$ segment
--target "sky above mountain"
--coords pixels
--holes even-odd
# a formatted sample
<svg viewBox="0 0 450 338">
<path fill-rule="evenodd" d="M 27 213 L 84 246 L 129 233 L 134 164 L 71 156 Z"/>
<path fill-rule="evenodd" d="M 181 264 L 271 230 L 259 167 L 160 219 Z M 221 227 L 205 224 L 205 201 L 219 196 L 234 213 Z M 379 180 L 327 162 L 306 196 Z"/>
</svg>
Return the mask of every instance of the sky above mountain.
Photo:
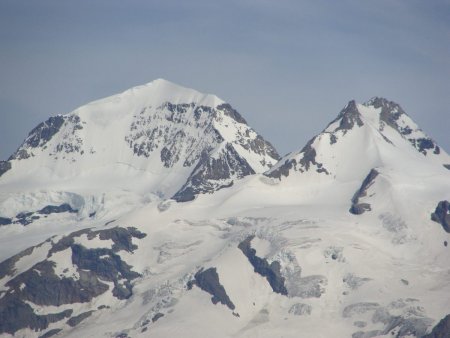
<svg viewBox="0 0 450 338">
<path fill-rule="evenodd" d="M 450 94 L 450 3 L 446 0 L 436 0 L 431 3 L 418 0 L 398 1 L 381 0 L 365 2 L 355 0 L 329 1 L 283 1 L 253 0 L 209 1 L 203 0 L 181 1 L 126 1 L 112 0 L 42 1 L 0 0 L 0 159 L 6 159 L 19 145 L 34 126 L 51 115 L 69 112 L 83 104 L 159 78 L 163 78 L 205 92 L 213 93 L 232 104 L 247 119 L 248 123 L 274 144 L 281 154 L 297 149 L 326 125 L 351 98 L 363 102 L 374 96 L 382 96 L 399 103 L 414 120 L 446 150 L 450 150 Z"/>
</svg>

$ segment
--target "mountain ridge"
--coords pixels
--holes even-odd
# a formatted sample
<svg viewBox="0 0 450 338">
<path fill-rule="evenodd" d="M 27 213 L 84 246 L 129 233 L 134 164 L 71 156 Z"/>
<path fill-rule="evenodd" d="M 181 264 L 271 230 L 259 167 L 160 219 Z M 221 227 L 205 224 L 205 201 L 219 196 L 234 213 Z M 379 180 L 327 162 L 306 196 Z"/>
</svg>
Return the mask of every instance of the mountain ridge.
<svg viewBox="0 0 450 338">
<path fill-rule="evenodd" d="M 329 175 L 334 171 L 328 167 L 316 159 L 317 153 L 321 154 L 326 152 L 333 153 L 332 147 L 349 132 L 355 133 L 359 128 L 366 128 L 365 136 L 371 135 L 374 140 L 380 136 L 385 142 L 374 141 L 377 145 L 394 144 L 391 137 L 399 147 L 402 142 L 398 137 L 399 136 L 424 156 L 446 168 L 450 162 L 450 156 L 422 131 L 397 103 L 377 96 L 362 104 L 357 104 L 353 99 L 345 106 L 334 120 L 330 122 L 324 130 L 313 138 L 299 151 L 288 154 L 265 174 L 270 177 L 280 178 L 284 176 L 288 176 L 291 169 L 302 172 L 309 171 L 311 166 L 315 167 L 316 172 Z M 365 171 L 381 164 L 380 159 L 367 167 Z M 365 144 L 358 155 L 363 156 L 362 151 L 371 148 L 370 144 Z M 379 153 L 378 148 L 372 150 Z M 355 150 L 358 145 L 354 142 Z"/>
<path fill-rule="evenodd" d="M 7 162 L 2 162 L 0 174 L 4 175 L 13 167 L 17 167 L 26 174 L 30 166 L 48 168 L 53 176 L 67 177 L 84 175 L 96 167 L 115 166 L 120 163 L 125 163 L 140 171 L 154 171 L 157 175 L 168 176 L 169 184 L 177 185 L 179 189 L 186 184 L 193 185 L 189 173 L 193 174 L 193 169 L 200 165 L 198 161 L 208 162 L 208 157 L 224 142 L 230 144 L 228 156 L 233 157 L 235 163 L 245 163 L 250 168 L 241 172 L 236 168 L 228 168 L 219 174 L 209 175 L 208 180 L 227 180 L 223 186 L 231 184 L 234 179 L 252 173 L 264 171 L 274 164 L 279 157 L 274 147 L 248 126 L 240 114 L 229 105 L 214 95 L 202 93 L 159 79 L 142 86 L 132 88 L 122 93 L 87 104 L 66 115 L 58 115 L 50 118 L 33 129 L 23 143 Z M 194 189 L 189 192 L 191 199 L 199 192 L 209 192 L 219 188 L 223 185 L 200 182 L 198 172 Z M 150 189 L 168 198 L 174 195 L 181 197 L 184 193 L 158 186 L 157 182 Z M 26 160 L 34 162 L 26 165 L 21 163 Z M 222 167 L 227 167 L 226 163 L 222 163 Z"/>
<path fill-rule="evenodd" d="M 143 94 L 153 85 L 146 85 L 83 107 L 70 119 L 57 117 L 35 130 L 26 141 L 35 147 L 22 147 L 30 157 L 0 164 L 11 167 L 0 179 L 0 336 L 47 337 L 170 337 L 180 335 L 191 337 L 376 337 L 417 337 L 442 334 L 448 326 L 450 280 L 448 276 L 450 172 L 443 167 L 449 157 L 395 103 L 376 97 L 361 105 L 351 100 L 325 129 L 303 147 L 275 163 L 278 156 L 273 147 L 246 124 L 244 119 L 229 105 L 210 97 L 204 102 L 197 91 L 183 90 L 184 100 L 174 98 L 170 83 L 163 82 L 163 95 L 154 100 Z M 128 100 L 142 96 L 131 110 Z"/>
</svg>

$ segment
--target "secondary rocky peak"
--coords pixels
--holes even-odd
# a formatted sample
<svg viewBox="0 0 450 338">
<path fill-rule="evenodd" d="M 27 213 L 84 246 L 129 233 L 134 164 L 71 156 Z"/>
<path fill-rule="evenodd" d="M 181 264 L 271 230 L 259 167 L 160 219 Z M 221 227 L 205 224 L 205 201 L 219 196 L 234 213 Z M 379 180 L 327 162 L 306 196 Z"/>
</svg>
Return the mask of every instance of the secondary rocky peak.
<svg viewBox="0 0 450 338">
<path fill-rule="evenodd" d="M 355 125 L 359 126 L 363 126 L 363 122 L 355 100 L 351 100 L 346 106 L 339 114 L 336 120 L 334 121 L 340 120 L 339 127 L 339 129 L 346 130 L 352 129 Z"/>
<path fill-rule="evenodd" d="M 380 124 L 383 122 L 389 126 L 404 134 L 409 134 L 412 130 L 405 127 L 401 127 L 398 122 L 402 116 L 408 116 L 405 112 L 400 105 L 393 101 L 380 97 L 373 97 L 368 101 L 363 104 L 363 106 L 368 107 L 372 107 L 379 110 Z"/>
<path fill-rule="evenodd" d="M 379 97 L 374 97 L 362 105 L 366 107 L 376 109 L 379 114 L 379 126 L 380 132 L 384 133 L 385 126 L 389 126 L 396 131 L 406 140 L 421 153 L 426 156 L 429 155 L 440 155 L 441 151 L 440 147 L 436 143 L 436 142 L 426 135 L 403 109 L 400 105 L 395 102 Z"/>
<path fill-rule="evenodd" d="M 268 171 L 266 175 L 278 178 L 282 176 L 288 176 L 291 171 L 296 171 L 303 173 L 310 171 L 322 174 L 335 176 L 341 174 L 346 177 L 345 171 L 350 172 L 355 170 L 346 163 L 364 161 L 364 170 L 370 170 L 369 163 L 376 166 L 384 162 L 382 158 L 383 149 L 399 148 L 399 153 L 404 152 L 400 149 L 408 148 L 412 145 L 415 149 L 435 162 L 440 163 L 447 168 L 450 158 L 432 139 L 428 137 L 406 113 L 399 104 L 381 97 L 374 97 L 363 104 L 359 104 L 352 100 L 341 110 L 336 118 L 320 133 L 314 137 L 299 151 L 288 154 L 285 158 L 281 159 L 278 164 Z"/>
</svg>

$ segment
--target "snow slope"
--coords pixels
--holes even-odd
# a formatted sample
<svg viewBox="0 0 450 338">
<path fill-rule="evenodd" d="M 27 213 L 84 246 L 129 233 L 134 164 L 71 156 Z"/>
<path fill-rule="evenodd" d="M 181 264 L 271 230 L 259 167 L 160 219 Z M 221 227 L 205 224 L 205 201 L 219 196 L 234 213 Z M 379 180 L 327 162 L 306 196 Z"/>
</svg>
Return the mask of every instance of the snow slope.
<svg viewBox="0 0 450 338">
<path fill-rule="evenodd" d="M 8 160 L 0 164 L 0 217 L 10 219 L 12 223 L 33 223 L 37 228 L 28 227 L 19 230 L 14 225 L 1 227 L 0 235 L 11 234 L 10 242 L 13 249 L 24 232 L 36 238 L 35 244 L 53 234 L 61 233 L 81 224 L 88 226 L 103 224 L 152 201 L 159 201 L 172 197 L 178 201 L 192 200 L 198 194 L 209 193 L 232 185 L 236 179 L 265 171 L 275 163 L 279 157 L 275 149 L 249 126 L 243 118 L 231 106 L 215 96 L 179 86 L 165 80 L 159 79 L 142 86 L 136 87 L 119 94 L 87 104 L 66 115 L 60 115 L 50 118 L 33 129 L 20 147 Z M 37 218 L 36 212 L 47 206 L 57 206 L 68 203 L 77 213 L 59 215 L 66 228 L 44 221 L 43 217 Z M 24 213 L 36 213 L 24 220 L 19 216 Z M 9 243 L 0 251 L 9 252 Z"/>
<path fill-rule="evenodd" d="M 245 120 L 229 105 L 214 95 L 208 95 L 159 79 L 148 84 L 130 89 L 120 94 L 90 103 L 69 114 L 52 117 L 36 127 L 4 166 L 10 165 L 12 169 L 5 171 L 1 177 L 0 183 L 4 191 L 23 187 L 39 189 L 43 187 L 74 186 L 87 190 L 91 187 L 110 186 L 113 180 L 116 186 L 141 192 L 151 192 L 165 198 L 173 196 L 189 179 L 194 170 L 202 169 L 202 165 L 211 158 L 220 159 L 224 154 L 241 163 L 239 167 L 228 167 L 224 164 L 223 172 L 206 175 L 205 182 L 196 182 L 194 186 L 209 183 L 216 188 L 224 184 L 231 184 L 234 178 L 257 172 L 263 172 L 276 162 L 278 155 L 272 146 L 247 125 Z M 202 192 L 200 187 L 192 195 Z"/>
<path fill-rule="evenodd" d="M 362 105 L 350 102 L 333 122 L 300 151 L 291 153 L 263 174 L 238 175 L 231 185 L 183 203 L 143 194 L 132 187 L 133 194 L 114 192 L 106 195 L 103 201 L 85 199 L 89 193 L 95 195 L 95 188 L 68 184 L 66 192 L 33 192 L 33 197 L 17 198 L 32 193 L 7 178 L 16 175 L 14 167 L 3 176 L 9 187 L 0 214 L 30 225 L 12 224 L 1 227 L 0 300 L 0 325 L 2 336 L 38 337 L 43 334 L 67 337 L 422 337 L 450 312 L 450 271 L 448 265 L 450 235 L 444 225 L 432 219 L 445 221 L 448 211 L 442 201 L 450 200 L 450 171 L 446 169 L 449 156 L 421 131 L 399 106 L 387 100 L 376 98 Z M 203 167 L 197 166 L 192 177 L 206 177 L 202 174 L 221 166 L 220 158 L 236 159 L 228 145 L 223 143 L 210 154 Z M 35 213 L 18 217 L 15 213 L 7 214 L 8 206 L 24 205 Z M 74 213 L 60 205 L 70 199 L 70 206 L 87 211 Z M 246 150 L 229 142 L 241 157 Z M 253 168 L 257 165 L 247 156 L 245 162 Z M 247 166 L 237 160 L 235 168 Z M 69 180 L 57 182 L 63 188 Z M 45 209 L 46 204 L 60 207 Z M 91 207 L 97 203 L 104 209 Z M 223 137 L 226 132 L 217 127 Z M 98 214 L 89 217 L 93 209 Z"/>
</svg>

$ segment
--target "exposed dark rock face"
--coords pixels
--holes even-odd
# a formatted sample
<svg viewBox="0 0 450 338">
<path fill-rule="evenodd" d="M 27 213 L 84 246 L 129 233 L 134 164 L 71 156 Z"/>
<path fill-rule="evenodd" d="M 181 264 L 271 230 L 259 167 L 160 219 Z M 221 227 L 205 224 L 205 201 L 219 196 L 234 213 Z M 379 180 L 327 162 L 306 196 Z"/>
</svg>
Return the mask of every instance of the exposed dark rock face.
<svg viewBox="0 0 450 338">
<path fill-rule="evenodd" d="M 7 259 L 0 263 L 0 280 L 4 278 L 6 276 L 12 276 L 17 272 L 16 269 L 16 263 L 23 257 L 28 256 L 32 254 L 34 249 L 38 248 L 47 242 L 49 241 L 47 239 L 47 241 L 38 245 L 30 247 Z"/>
<path fill-rule="evenodd" d="M 74 209 L 68 204 L 64 203 L 58 206 L 53 205 L 49 205 L 35 212 L 22 212 L 16 215 L 15 219 L 13 221 L 14 224 L 21 224 L 25 226 L 41 218 L 41 215 L 49 215 L 55 213 L 64 213 L 62 212 L 76 213 L 79 211 Z"/>
<path fill-rule="evenodd" d="M 36 248 L 42 245 L 41 243 L 41 245 L 30 247 L 15 255 L 0 263 L 0 279 L 2 279 L 6 276 L 13 276 L 16 272 L 15 265 L 22 257 L 30 255 L 33 251 Z"/>
<path fill-rule="evenodd" d="M 134 228 L 116 228 L 94 231 L 87 229 L 78 231 L 62 238 L 54 244 L 48 252 L 47 259 L 36 263 L 29 269 L 15 276 L 16 272 L 15 265 L 22 257 L 32 254 L 34 247 L 28 249 L 0 264 L 0 278 L 7 276 L 14 277 L 5 284 L 8 289 L 0 300 L 0 333 L 13 333 L 22 328 L 28 327 L 37 330 L 42 330 L 47 328 L 49 324 L 68 317 L 72 314 L 72 309 L 54 315 L 40 316 L 36 315 L 28 302 L 41 306 L 60 306 L 65 304 L 86 303 L 107 291 L 109 287 L 104 281 L 112 282 L 114 286 L 112 293 L 117 299 L 128 299 L 132 294 L 132 288 L 131 281 L 140 276 L 137 272 L 132 271 L 130 266 L 123 261 L 117 253 L 122 250 L 132 252 L 138 247 L 132 243 L 132 238 L 142 238 L 147 236 Z M 72 264 L 80 277 L 70 277 L 63 275 L 56 275 L 55 270 L 56 263 L 51 260 L 52 255 L 67 249 L 71 251 Z M 86 235 L 89 241 L 97 237 L 101 240 L 110 240 L 114 243 L 111 249 L 105 248 L 89 249 L 75 242 L 75 238 L 82 236 Z M 87 312 L 72 318 L 69 322 L 75 325 L 87 317 Z"/>
<path fill-rule="evenodd" d="M 31 147 L 35 148 L 43 145 L 51 139 L 60 129 L 64 122 L 64 117 L 60 115 L 59 116 L 51 117 L 46 121 L 40 124 L 31 131 L 27 139 L 26 144 Z"/>
<path fill-rule="evenodd" d="M 80 314 L 80 315 L 72 317 L 67 321 L 67 324 L 72 327 L 74 327 L 80 323 L 87 318 L 91 316 L 94 311 L 89 311 L 85 312 Z"/>
<path fill-rule="evenodd" d="M 151 153 L 160 149 L 160 155 L 163 162 L 166 167 L 171 167 L 184 158 L 183 165 L 188 167 L 194 164 L 200 158 L 202 149 L 197 149 L 199 146 L 198 137 L 194 137 L 185 133 L 183 129 L 187 126 L 208 132 L 212 137 L 211 143 L 219 143 L 224 140 L 219 134 L 215 134 L 211 124 L 214 113 L 211 107 L 203 106 L 198 106 L 194 103 L 175 104 L 167 102 L 155 109 L 155 113 L 149 114 L 148 111 L 151 107 L 145 108 L 138 114 L 134 116 L 134 120 L 131 125 L 130 132 L 125 138 L 125 140 L 136 155 L 143 157 L 149 157 Z M 185 147 L 192 150 L 185 159 L 182 155 Z M 201 148 L 205 146 L 202 143 Z M 194 117 L 192 120 L 191 113 Z"/>
<path fill-rule="evenodd" d="M 26 139 L 19 148 L 8 160 L 22 160 L 34 156 L 32 149 L 37 148 L 43 148 L 61 129 L 67 122 L 72 126 L 71 134 L 72 133 L 71 137 L 62 140 L 55 148 L 55 152 L 58 153 L 65 152 L 63 153 L 80 152 L 83 141 L 80 138 L 76 136 L 76 131 L 83 128 L 79 116 L 75 115 L 67 115 L 65 116 L 60 115 L 51 117 L 46 121 L 41 123 L 31 131 Z"/>
<path fill-rule="evenodd" d="M 195 196 L 201 193 L 210 193 L 232 185 L 234 178 L 241 178 L 248 175 L 255 174 L 255 172 L 245 159 L 238 154 L 231 144 L 227 144 L 224 150 L 221 151 L 218 158 L 211 157 L 208 153 L 204 152 L 201 159 L 195 168 L 185 184 L 172 198 L 179 202 L 183 202 L 193 200 Z"/>
<path fill-rule="evenodd" d="M 98 233 L 101 240 L 112 240 L 114 243 L 112 247 L 113 252 L 117 252 L 121 250 L 132 252 L 138 248 L 137 245 L 132 244 L 132 237 L 139 239 L 145 238 L 146 234 L 139 231 L 133 227 L 123 228 L 119 227 L 115 227 L 110 229 L 102 230 L 96 232 L 92 232 L 92 234 Z"/>
<path fill-rule="evenodd" d="M 153 323 L 157 321 L 159 319 L 165 316 L 163 315 L 165 314 L 159 313 L 156 314 L 156 315 L 152 317 L 152 321 Z"/>
<path fill-rule="evenodd" d="M 141 275 L 132 271 L 130 266 L 121 260 L 120 256 L 115 253 L 124 250 L 132 253 L 138 247 L 132 244 L 132 237 L 141 239 L 146 235 L 131 227 L 125 228 L 116 227 L 110 229 L 95 231 L 83 230 L 63 238 L 53 246 L 48 255 L 64 250 L 70 247 L 72 251 L 72 261 L 79 269 L 87 271 L 95 277 L 115 283 L 112 291 L 114 296 L 120 299 L 128 299 L 132 294 L 132 286 L 130 282 Z M 87 234 L 88 239 L 93 239 L 98 235 L 100 240 L 112 240 L 114 243 L 111 249 L 102 248 L 94 249 L 88 249 L 80 245 L 74 243 L 74 238 L 83 234 Z"/>
<path fill-rule="evenodd" d="M 258 135 L 253 139 L 248 139 L 244 141 L 244 139 L 241 143 L 241 146 L 245 149 L 253 152 L 262 156 L 267 155 L 274 159 L 279 160 L 280 158 L 279 154 L 278 153 L 272 145 L 271 143 L 262 138 L 262 136 Z M 271 163 L 264 163 L 264 162 L 261 164 L 271 167 Z"/>
<path fill-rule="evenodd" d="M 367 191 L 372 184 L 374 183 L 376 178 L 379 174 L 378 170 L 372 169 L 371 170 L 364 180 L 361 186 L 358 190 L 354 195 L 352 199 L 352 205 L 349 211 L 355 215 L 359 215 L 367 211 L 371 210 L 370 204 L 366 203 L 359 203 L 359 199 L 367 195 Z"/>
<path fill-rule="evenodd" d="M 27 327 L 33 330 L 39 331 L 47 328 L 50 323 L 56 322 L 68 317 L 72 314 L 72 310 L 67 310 L 58 313 L 46 315 L 39 315 L 35 314 L 33 309 L 34 308 L 15 297 L 7 293 L 0 301 L 0 334 L 6 333 L 13 334 L 19 330 Z"/>
<path fill-rule="evenodd" d="M 254 268 L 254 271 L 267 279 L 274 292 L 284 295 L 289 295 L 285 286 L 285 278 L 281 274 L 281 267 L 279 262 L 273 261 L 270 265 L 267 260 L 256 256 L 256 250 L 251 247 L 251 242 L 254 236 L 250 236 L 247 238 L 238 245 L 238 248 L 242 251 Z"/>
<path fill-rule="evenodd" d="M 316 150 L 312 147 L 313 141 L 314 143 L 315 138 L 314 138 L 308 142 L 302 150 L 303 156 L 299 161 L 299 162 L 306 172 L 307 171 L 308 171 L 312 165 L 316 166 L 317 167 L 316 171 L 319 173 L 323 173 L 328 174 L 330 173 L 323 167 L 323 164 L 316 161 Z M 302 168 L 300 171 L 303 172 Z"/>
<path fill-rule="evenodd" d="M 267 173 L 263 174 L 269 177 L 281 179 L 281 175 L 282 176 L 288 177 L 291 169 L 296 167 L 297 161 L 294 159 L 285 160 L 283 164 L 272 170 Z"/>
<path fill-rule="evenodd" d="M 447 232 L 450 233 L 450 203 L 447 201 L 440 201 L 437 206 L 434 213 L 432 213 L 431 218 L 434 221 L 442 225 L 443 229 Z"/>
<path fill-rule="evenodd" d="M 428 152 L 428 150 L 433 150 L 434 155 L 435 154 L 439 154 L 440 150 L 439 146 L 437 146 L 433 140 L 429 138 L 420 138 L 416 139 L 411 139 L 409 140 L 414 147 L 420 152 L 426 156 Z"/>
<path fill-rule="evenodd" d="M 38 215 L 34 215 L 34 213 L 32 212 L 24 212 L 17 214 L 15 219 L 14 222 L 16 224 L 21 224 L 25 226 L 40 218 Z"/>
<path fill-rule="evenodd" d="M 450 314 L 449 314 L 441 320 L 439 322 L 436 326 L 433 327 L 432 332 L 428 334 L 423 336 L 422 338 L 450 338 Z"/>
<path fill-rule="evenodd" d="M 226 103 L 222 104 L 217 106 L 217 110 L 224 112 L 224 114 L 230 117 L 236 121 L 240 123 L 247 124 L 247 121 L 230 105 Z"/>
<path fill-rule="evenodd" d="M 183 167 L 192 167 L 192 171 L 186 183 L 172 198 L 179 202 L 190 201 L 198 194 L 211 192 L 232 185 L 234 179 L 255 173 L 255 171 L 243 157 L 239 155 L 235 148 L 235 143 L 248 151 L 261 156 L 261 165 L 268 167 L 272 164 L 263 157 L 268 156 L 276 160 L 280 157 L 271 144 L 255 133 L 249 128 L 245 128 L 245 132 L 235 134 L 236 139 L 229 143 L 224 144 L 226 141 L 219 131 L 217 125 L 230 122 L 223 122 L 225 115 L 239 123 L 246 124 L 242 116 L 228 104 L 222 104 L 214 108 L 193 103 L 174 104 L 167 102 L 156 108 L 149 107 L 144 109 L 134 117 L 129 135 L 125 136 L 125 141 L 137 156 L 150 157 L 153 152 L 158 152 L 162 163 L 167 168 L 171 168 L 182 163 Z M 199 135 L 204 135 L 200 139 Z M 152 113 L 147 112 L 151 109 Z"/>
<path fill-rule="evenodd" d="M 65 203 L 58 206 L 50 205 L 49 205 L 36 212 L 43 215 L 47 215 L 55 213 L 64 213 L 62 212 L 77 213 L 78 211 L 79 210 L 74 210 L 69 204 Z"/>
<path fill-rule="evenodd" d="M 36 264 L 30 269 L 20 274 L 8 282 L 6 285 L 9 289 L 5 298 L 9 296 L 20 301 L 29 301 L 37 305 L 50 306 L 59 306 L 64 304 L 81 303 L 89 302 L 95 297 L 107 291 L 109 286 L 101 282 L 94 273 L 84 271 L 80 271 L 80 278 L 77 280 L 70 278 L 57 276 L 54 271 L 55 262 L 45 260 Z M 3 302 L 3 297 L 0 301 L 0 306 Z"/>
<path fill-rule="evenodd" d="M 12 223 L 12 219 L 10 218 L 0 217 L 0 226 L 5 225 L 13 224 Z"/>
<path fill-rule="evenodd" d="M 381 108 L 380 116 L 380 120 L 391 127 L 397 130 L 404 135 L 408 135 L 413 131 L 409 128 L 404 129 L 399 126 L 398 121 L 400 117 L 404 114 L 406 114 L 400 106 L 396 103 L 380 97 L 375 97 L 364 105 L 371 106 L 378 109 Z"/>
<path fill-rule="evenodd" d="M 450 170 L 450 164 L 443 164 L 443 165 L 446 169 Z"/>
<path fill-rule="evenodd" d="M 419 151 L 425 154 L 426 154 L 426 150 L 435 148 L 435 146 L 434 142 L 430 139 L 423 138 L 419 138 L 416 142 L 417 142 L 417 147 Z M 437 154 L 441 153 L 440 152 L 439 147 L 437 147 L 436 150 Z"/>
<path fill-rule="evenodd" d="M 340 120 L 339 126 L 334 130 L 334 134 L 335 133 L 340 130 L 342 130 L 344 134 L 349 130 L 353 129 L 356 124 L 359 127 L 363 126 L 364 124 L 361 118 L 361 116 L 357 108 L 356 102 L 352 99 L 347 105 L 339 114 L 338 117 L 329 124 L 330 125 Z M 330 140 L 332 144 L 336 142 L 336 138 Z"/>
<path fill-rule="evenodd" d="M 191 289 L 194 284 L 204 291 L 212 295 L 211 301 L 215 304 L 219 302 L 234 311 L 235 306 L 230 299 L 226 292 L 224 288 L 220 283 L 216 268 L 210 268 L 206 270 L 202 269 L 196 273 L 193 281 L 188 282 L 188 289 Z"/>
<path fill-rule="evenodd" d="M 324 167 L 322 163 L 316 161 L 316 157 L 317 155 L 316 151 L 312 145 L 316 139 L 316 136 L 305 145 L 299 154 L 299 160 L 294 159 L 286 160 L 282 165 L 271 171 L 264 174 L 267 176 L 281 179 L 281 176 L 289 177 L 289 172 L 293 169 L 302 172 L 308 171 L 314 166 L 319 174 L 320 173 L 329 174 L 328 170 Z"/>
<path fill-rule="evenodd" d="M 116 253 L 121 250 L 125 250 L 129 252 L 132 252 L 137 249 L 137 246 L 132 244 L 132 237 L 140 239 L 146 237 L 146 234 L 139 231 L 133 227 L 124 228 L 120 227 L 115 227 L 113 228 L 94 231 L 90 229 L 86 229 L 74 232 L 55 243 L 49 252 L 48 257 L 57 252 L 62 251 L 74 245 L 74 238 L 78 237 L 84 234 L 87 235 L 88 240 L 91 240 L 98 236 L 100 240 L 112 240 L 114 244 L 112 246 L 112 252 Z"/>
<path fill-rule="evenodd" d="M 72 262 L 80 269 L 90 271 L 91 275 L 98 277 L 101 280 L 109 281 L 114 283 L 114 287 L 112 291 L 114 296 L 119 299 L 128 299 L 132 294 L 132 287 L 130 281 L 140 276 L 141 275 L 131 270 L 131 266 L 122 261 L 119 255 L 113 253 L 111 249 L 107 249 L 103 248 L 99 249 L 87 249 L 80 245 L 71 245 L 72 253 Z M 122 283 L 120 281 L 122 280 L 126 280 Z"/>
<path fill-rule="evenodd" d="M 11 163 L 8 161 L 0 161 L 0 177 L 5 173 L 12 168 Z"/>
<path fill-rule="evenodd" d="M 403 116 L 408 116 L 402 108 L 396 103 L 380 97 L 376 97 L 364 104 L 367 106 L 372 106 L 375 108 L 381 108 L 380 119 L 380 129 L 383 130 L 385 124 L 396 130 L 416 148 L 420 152 L 426 156 L 430 150 L 436 155 L 440 153 L 440 148 L 433 140 L 427 137 L 423 137 L 415 138 L 410 136 L 413 130 L 409 126 L 401 124 L 400 119 Z"/>
<path fill-rule="evenodd" d="M 63 330 L 61 329 L 53 329 L 46 332 L 46 333 L 38 337 L 39 338 L 49 338 L 57 334 Z"/>
</svg>

